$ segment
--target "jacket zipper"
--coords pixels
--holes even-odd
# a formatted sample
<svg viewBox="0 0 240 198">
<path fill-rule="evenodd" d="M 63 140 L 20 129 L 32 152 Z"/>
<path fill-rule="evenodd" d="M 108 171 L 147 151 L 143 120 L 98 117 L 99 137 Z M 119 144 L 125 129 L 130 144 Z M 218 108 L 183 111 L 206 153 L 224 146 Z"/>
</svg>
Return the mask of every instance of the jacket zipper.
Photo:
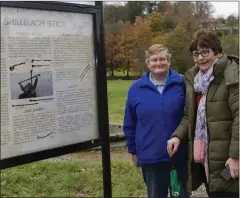
<svg viewBox="0 0 240 198">
<path fill-rule="evenodd" d="M 166 84 L 163 89 L 162 91 L 163 92 L 159 94 L 161 94 L 161 98 L 166 89 L 170 84 Z"/>
<path fill-rule="evenodd" d="M 207 127 L 208 141 L 208 150 L 207 151 L 208 157 L 207 162 L 208 160 L 208 172 L 209 178 L 207 184 L 209 188 L 210 186 L 209 187 L 210 179 L 210 170 L 209 155 L 210 141 L 210 136 L 208 123 L 207 118 L 207 98 L 211 84 L 212 84 L 212 80 L 209 85 L 208 90 L 206 96 L 206 102 L 205 106 L 206 112 L 205 110 L 206 114 L 206 123 Z"/>
</svg>

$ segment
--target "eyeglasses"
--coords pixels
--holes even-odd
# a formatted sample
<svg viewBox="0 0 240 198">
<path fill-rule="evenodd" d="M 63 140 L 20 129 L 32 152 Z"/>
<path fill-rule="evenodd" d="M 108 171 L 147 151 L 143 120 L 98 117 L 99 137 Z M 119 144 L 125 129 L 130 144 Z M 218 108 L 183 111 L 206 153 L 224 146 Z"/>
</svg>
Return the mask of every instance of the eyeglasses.
<svg viewBox="0 0 240 198">
<path fill-rule="evenodd" d="M 194 59 L 198 59 L 199 58 L 199 54 L 201 54 L 202 57 L 207 57 L 209 55 L 210 51 L 209 49 L 205 49 L 199 52 L 196 51 L 192 52 L 192 55 Z"/>
</svg>

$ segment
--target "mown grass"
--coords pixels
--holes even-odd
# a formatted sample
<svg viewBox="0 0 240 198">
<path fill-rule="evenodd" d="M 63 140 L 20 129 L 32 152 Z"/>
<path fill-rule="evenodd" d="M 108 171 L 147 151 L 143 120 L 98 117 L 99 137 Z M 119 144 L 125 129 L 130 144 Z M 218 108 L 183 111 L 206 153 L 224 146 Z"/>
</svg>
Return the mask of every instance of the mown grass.
<svg viewBox="0 0 240 198">
<path fill-rule="evenodd" d="M 109 118 L 110 122 L 121 122 L 123 121 L 125 106 L 127 95 L 128 90 L 131 85 L 133 82 L 133 80 L 108 80 L 108 100 Z"/>
<path fill-rule="evenodd" d="M 12 168 L 1 171 L 1 197 L 103 197 L 102 176 L 102 165 L 99 163 L 89 165 L 88 163 L 74 161 L 68 162 L 50 162 L 42 161 Z M 145 186 L 139 168 L 134 167 L 131 162 L 119 162 L 111 162 L 112 174 L 112 191 L 113 197 L 135 197 L 144 196 L 146 192 Z"/>
<path fill-rule="evenodd" d="M 119 71 L 115 70 L 114 72 L 114 76 L 121 76 L 122 77 L 127 75 L 127 72 Z M 133 71 L 129 71 L 129 76 L 139 76 L 140 74 L 140 72 Z M 108 71 L 107 74 L 107 76 L 111 76 L 112 73 L 110 72 L 112 71 Z"/>
</svg>

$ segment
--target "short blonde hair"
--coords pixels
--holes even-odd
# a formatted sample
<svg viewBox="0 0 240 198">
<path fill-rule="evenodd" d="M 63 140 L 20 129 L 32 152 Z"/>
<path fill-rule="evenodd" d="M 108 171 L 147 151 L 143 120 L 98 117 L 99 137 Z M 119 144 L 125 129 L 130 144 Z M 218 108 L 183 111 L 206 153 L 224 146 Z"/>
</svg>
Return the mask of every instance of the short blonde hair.
<svg viewBox="0 0 240 198">
<path fill-rule="evenodd" d="M 164 51 L 168 60 L 169 61 L 171 57 L 171 55 L 166 47 L 162 44 L 153 44 L 153 45 L 149 47 L 149 48 L 146 52 L 146 58 L 145 60 L 147 64 L 148 64 L 150 56 L 157 54 L 159 52 Z"/>
</svg>

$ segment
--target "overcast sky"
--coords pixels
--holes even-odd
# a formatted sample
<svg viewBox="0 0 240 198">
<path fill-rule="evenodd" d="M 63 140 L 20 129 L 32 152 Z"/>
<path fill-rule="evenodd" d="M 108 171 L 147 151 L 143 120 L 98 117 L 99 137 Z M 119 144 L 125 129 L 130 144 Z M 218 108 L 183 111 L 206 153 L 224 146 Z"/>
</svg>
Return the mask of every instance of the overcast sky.
<svg viewBox="0 0 240 198">
<path fill-rule="evenodd" d="M 234 14 L 236 16 L 238 15 L 239 17 L 239 2 L 235 1 L 236 2 L 211 2 L 213 5 L 215 9 L 214 17 L 218 17 L 219 15 L 223 15 L 224 19 L 225 18 L 231 14 Z"/>
</svg>

